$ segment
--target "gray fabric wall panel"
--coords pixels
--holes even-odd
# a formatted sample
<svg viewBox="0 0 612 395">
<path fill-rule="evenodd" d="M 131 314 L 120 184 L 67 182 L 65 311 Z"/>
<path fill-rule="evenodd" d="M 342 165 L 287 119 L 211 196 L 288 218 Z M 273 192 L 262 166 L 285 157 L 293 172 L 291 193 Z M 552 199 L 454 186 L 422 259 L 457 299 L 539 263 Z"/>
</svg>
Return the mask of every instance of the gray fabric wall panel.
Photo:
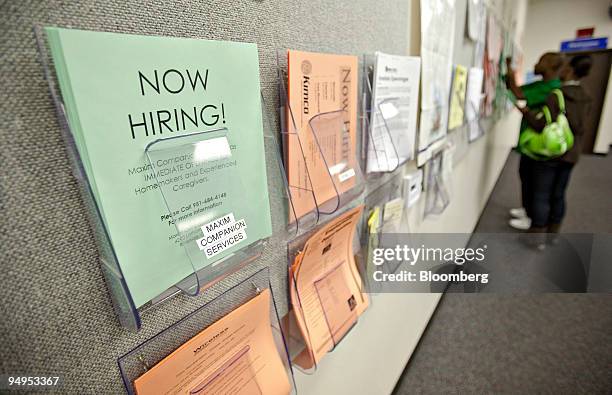
<svg viewBox="0 0 612 395">
<path fill-rule="evenodd" d="M 337 2 L 332 0 L 290 1 L 131 1 L 9 1 L 0 2 L 0 161 L 0 227 L 1 275 L 5 285 L 0 288 L 0 325 L 2 373 L 57 374 L 64 376 L 64 392 L 85 393 L 101 390 L 106 394 L 124 391 L 117 365 L 118 357 L 194 310 L 228 287 L 264 266 L 270 266 L 273 289 L 281 312 L 286 311 L 286 239 L 274 236 L 261 259 L 196 299 L 180 296 L 144 314 L 142 330 L 137 334 L 129 333 L 118 325 L 100 269 L 97 251 L 75 180 L 71 172 L 52 102 L 39 60 L 32 28 L 35 23 L 93 30 L 254 42 L 259 45 L 262 83 L 267 115 L 277 129 L 276 50 L 286 48 L 358 54 L 379 50 L 403 55 L 407 47 L 408 1 L 398 0 L 373 3 L 367 0 Z M 285 218 L 279 178 L 272 178 L 269 184 L 275 232 L 283 231 Z M 267 146 L 267 158 L 273 158 L 273 147 Z M 269 171 L 276 164 L 269 160 Z"/>
</svg>

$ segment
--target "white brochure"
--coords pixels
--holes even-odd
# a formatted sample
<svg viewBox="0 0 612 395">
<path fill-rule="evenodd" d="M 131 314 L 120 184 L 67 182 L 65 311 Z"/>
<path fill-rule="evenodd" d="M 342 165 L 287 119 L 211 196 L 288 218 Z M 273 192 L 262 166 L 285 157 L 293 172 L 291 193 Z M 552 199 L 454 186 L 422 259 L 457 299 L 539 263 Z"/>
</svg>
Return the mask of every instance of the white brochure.
<svg viewBox="0 0 612 395">
<path fill-rule="evenodd" d="M 391 55 L 377 52 L 374 68 L 370 126 L 370 138 L 368 142 L 367 161 L 367 173 L 391 171 L 404 162 L 414 157 L 415 147 L 418 98 L 420 74 L 420 57 L 415 57 Z"/>
<path fill-rule="evenodd" d="M 468 78 L 466 92 L 466 104 L 465 108 L 466 118 L 469 130 L 469 141 L 472 141 L 476 139 L 480 136 L 480 132 L 478 123 L 480 103 L 483 96 L 482 89 L 484 73 L 482 68 L 474 67 L 469 69 L 468 74 Z"/>
</svg>

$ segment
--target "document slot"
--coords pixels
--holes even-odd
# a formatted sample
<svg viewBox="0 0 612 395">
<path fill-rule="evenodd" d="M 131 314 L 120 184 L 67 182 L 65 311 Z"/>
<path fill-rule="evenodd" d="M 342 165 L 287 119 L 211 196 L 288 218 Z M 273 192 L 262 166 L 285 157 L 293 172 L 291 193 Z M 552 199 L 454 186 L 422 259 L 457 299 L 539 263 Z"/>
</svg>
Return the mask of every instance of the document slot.
<svg viewBox="0 0 612 395">
<path fill-rule="evenodd" d="M 427 217 L 431 215 L 438 215 L 442 213 L 450 203 L 450 193 L 449 189 L 450 177 L 450 172 L 452 169 L 452 156 L 448 154 L 449 148 L 444 148 L 433 154 L 432 158 L 426 163 L 425 170 L 425 183 L 426 196 L 424 216 Z"/>
<path fill-rule="evenodd" d="M 389 240 L 393 235 L 386 235 L 385 233 L 390 227 L 385 222 L 384 212 L 386 203 L 402 197 L 402 183 L 404 182 L 402 174 L 397 174 L 365 197 L 365 214 L 362 223 L 362 230 L 360 240 L 362 246 L 357 257 L 360 263 L 359 267 L 364 279 L 364 287 L 370 295 L 379 293 L 381 286 L 380 282 L 373 281 L 373 275 L 374 271 L 394 272 L 395 266 L 390 263 L 376 267 L 373 262 L 373 253 L 374 249 L 390 245 L 394 245 L 395 240 Z"/>
<path fill-rule="evenodd" d="M 359 206 L 344 213 L 314 230 L 295 239 L 288 244 L 290 310 L 284 321 L 284 327 L 290 348 L 289 351 L 293 364 L 306 373 L 311 373 L 315 371 L 321 359 L 337 345 L 348 333 L 359 317 L 367 308 L 370 302 L 362 281 L 362 273 L 357 266 L 354 250 L 357 224 L 361 216 L 363 207 Z"/>
<path fill-rule="evenodd" d="M 293 206 L 293 210 L 289 213 L 288 224 L 294 226 L 305 231 L 314 227 L 319 221 L 320 213 L 317 203 L 310 170 L 306 163 L 305 156 L 306 149 L 298 133 L 292 128 L 287 131 L 282 132 L 283 147 L 291 145 L 297 150 L 297 154 L 289 159 L 289 155 L 285 155 L 285 163 L 290 160 L 293 165 L 299 167 L 303 172 L 303 176 L 296 182 L 287 180 L 290 195 Z M 285 175 L 287 166 L 285 164 Z"/>
<path fill-rule="evenodd" d="M 272 147 L 277 163 L 275 180 L 282 180 L 284 188 L 283 197 L 285 202 L 284 206 L 286 209 L 285 215 L 288 219 L 286 232 L 288 237 L 297 237 L 300 233 L 313 226 L 318 222 L 318 211 L 314 210 L 298 219 L 295 208 L 294 201 L 294 197 L 300 196 L 304 196 L 312 202 L 312 207 L 316 206 L 314 198 L 314 194 L 311 188 L 288 184 L 285 168 L 281 156 L 281 145 L 271 129 L 266 129 L 270 131 L 264 134 L 264 139 L 267 146 Z M 284 140 L 294 139 L 298 139 L 297 134 L 283 134 Z M 306 184 L 311 184 L 307 180 Z"/>
<path fill-rule="evenodd" d="M 356 152 L 357 138 L 357 57 L 343 55 L 311 53 L 299 51 L 278 51 L 277 58 L 283 163 L 294 212 L 289 214 L 290 227 L 295 222 L 301 233 L 313 228 L 339 211 L 360 196 L 365 187 Z"/>
<path fill-rule="evenodd" d="M 272 232 L 269 192 L 268 181 L 279 178 L 268 177 L 262 123 L 266 118 L 261 109 L 258 54 L 256 44 L 105 32 L 36 25 L 34 29 L 45 77 L 48 83 L 74 175 L 78 183 L 98 248 L 102 270 L 120 325 L 133 331 L 140 330 L 142 313 L 180 293 L 193 296 L 258 257 Z M 159 68 L 159 47 L 168 48 L 168 57 L 177 60 L 172 69 Z"/>
<path fill-rule="evenodd" d="M 280 148 L 277 152 L 282 152 L 282 156 L 279 161 L 281 165 L 281 171 L 288 194 L 288 230 L 296 236 L 314 227 L 319 221 L 320 215 L 314 193 L 313 183 L 308 166 L 306 164 L 306 149 L 298 132 L 294 117 L 287 100 L 287 91 L 286 86 L 287 72 L 277 65 L 279 93 L 279 115 L 281 127 L 281 144 L 277 144 Z M 288 177 L 288 171 L 295 167 L 302 176 L 296 179 Z M 269 139 L 277 140 L 273 135 L 269 135 Z M 289 147 L 293 148 L 290 155 Z M 281 59 L 277 57 L 277 63 Z"/>
<path fill-rule="evenodd" d="M 219 295 L 187 316 L 138 346 L 118 359 L 119 369 L 128 394 L 176 393 L 185 395 L 232 394 L 250 395 L 255 394 L 287 395 L 296 393 L 289 356 L 282 332 L 269 281 L 269 268 L 264 268 Z"/>
<path fill-rule="evenodd" d="M 482 108 L 484 104 L 484 98 L 479 99 L 479 105 L 475 105 L 472 101 L 468 100 L 466 104 L 467 108 L 468 126 L 468 140 L 470 143 L 477 140 L 485 134 L 485 129 L 481 123 L 482 118 L 480 116 Z"/>
<path fill-rule="evenodd" d="M 393 172 L 402 164 L 414 157 L 416 141 L 416 128 L 420 66 L 420 58 L 391 55 L 378 52 L 373 55 L 363 55 L 363 84 L 361 112 L 361 119 L 364 168 L 368 178 L 373 174 L 384 172 Z"/>
<path fill-rule="evenodd" d="M 376 57 L 368 54 L 363 56 L 363 89 L 361 97 L 361 112 L 362 154 L 363 166 L 369 179 L 374 174 L 382 172 L 393 172 L 401 164 L 395 140 L 392 136 L 389 128 L 397 126 L 400 114 L 399 108 L 401 99 L 396 96 L 387 96 L 382 99 L 376 98 L 376 103 L 372 103 L 374 96 L 372 86 L 374 77 Z"/>
<path fill-rule="evenodd" d="M 364 135 L 367 136 L 366 147 L 366 171 L 368 174 L 384 172 L 392 172 L 400 166 L 400 160 L 396 144 L 389 131 L 389 127 L 396 123 L 399 115 L 398 104 L 398 98 L 389 98 L 377 104 L 374 110 L 367 109 L 364 117 Z"/>
<path fill-rule="evenodd" d="M 269 185 L 273 185 L 280 180 L 284 186 L 280 192 L 282 199 L 282 208 L 273 211 L 282 211 L 285 218 L 288 218 L 287 225 L 282 237 L 287 238 L 297 237 L 302 231 L 318 221 L 318 212 L 312 211 L 298 221 L 293 197 L 299 194 L 303 194 L 312 201 L 314 207 L 314 196 L 311 188 L 301 188 L 297 186 L 288 184 L 287 176 L 282 155 L 284 141 L 290 139 L 297 139 L 297 135 L 294 133 L 289 134 L 281 133 L 282 140 L 279 140 L 277 125 L 273 121 L 267 111 L 262 111 L 264 144 L 268 157 L 268 167 L 267 172 Z M 262 108 L 268 108 L 262 91 L 260 95 L 262 104 Z M 278 192 L 278 187 L 273 189 Z M 306 185 L 311 185 L 308 181 Z M 285 112 L 280 111 L 281 115 Z"/>
<path fill-rule="evenodd" d="M 61 135 L 67 148 L 66 152 L 72 168 L 72 172 L 77 182 L 81 196 L 85 206 L 92 232 L 99 250 L 102 272 L 110 292 L 112 304 L 121 326 L 135 332 L 140 328 L 141 322 L 139 313 L 129 289 L 111 242 L 107 226 L 102 219 L 101 209 L 95 199 L 92 185 L 86 174 L 83 161 L 78 153 L 75 139 L 69 123 L 64 101 L 60 91 L 59 84 L 55 70 L 55 65 L 50 52 L 49 44 L 43 25 L 35 25 L 34 30 L 38 51 L 43 68 L 44 76 L 47 82 L 59 122 Z"/>
</svg>

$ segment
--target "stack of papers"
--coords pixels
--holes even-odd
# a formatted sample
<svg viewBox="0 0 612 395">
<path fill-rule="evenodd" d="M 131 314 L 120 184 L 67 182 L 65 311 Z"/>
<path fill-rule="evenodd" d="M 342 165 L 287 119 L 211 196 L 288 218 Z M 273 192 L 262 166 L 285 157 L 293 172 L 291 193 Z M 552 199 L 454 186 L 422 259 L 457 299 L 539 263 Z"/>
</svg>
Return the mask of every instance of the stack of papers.
<svg viewBox="0 0 612 395">
<path fill-rule="evenodd" d="M 308 369 L 316 365 L 328 351 L 332 350 L 357 321 L 358 317 L 365 311 L 369 303 L 367 296 L 364 292 L 361 278 L 353 254 L 353 239 L 358 221 L 361 217 L 363 205 L 345 213 L 327 224 L 308 239 L 302 251 L 296 258 L 290 269 L 290 294 L 295 321 L 304 340 L 305 348 L 293 361 L 303 368 Z"/>
<path fill-rule="evenodd" d="M 271 229 L 263 139 L 257 46 L 253 44 L 166 37 L 142 36 L 55 28 L 46 28 L 47 34 L 70 128 L 84 171 L 135 305 L 140 307 L 183 279 L 246 246 L 270 235 Z M 191 230 L 196 232 L 195 238 L 186 240 L 181 236 Z M 188 255 L 187 249 L 196 251 L 196 255 Z M 245 192 L 251 197 L 244 201 Z"/>
<path fill-rule="evenodd" d="M 273 337 L 270 316 L 271 292 L 266 288 L 262 293 L 211 325 L 177 349 L 134 381 L 134 387 L 138 394 L 183 394 L 187 395 L 202 394 L 233 394 L 254 395 L 258 394 L 285 395 L 291 393 L 291 385 Z"/>
<path fill-rule="evenodd" d="M 392 171 L 406 161 L 414 157 L 416 138 L 416 129 L 419 85 L 420 79 L 420 57 L 414 57 L 390 55 L 377 52 L 374 67 L 372 87 L 372 97 L 370 123 L 367 156 L 367 172 L 379 172 Z"/>
<path fill-rule="evenodd" d="M 289 185 L 296 188 L 296 193 L 292 195 L 292 201 L 296 216 L 300 218 L 312 211 L 317 203 L 320 206 L 335 199 L 355 186 L 358 167 L 356 156 L 358 68 L 358 59 L 354 56 L 316 53 L 289 50 L 288 55 L 288 100 L 287 117 L 290 133 L 296 133 L 299 138 L 290 138 L 285 141 L 287 174 Z M 317 202 L 313 202 L 311 189 L 314 193 Z"/>
</svg>

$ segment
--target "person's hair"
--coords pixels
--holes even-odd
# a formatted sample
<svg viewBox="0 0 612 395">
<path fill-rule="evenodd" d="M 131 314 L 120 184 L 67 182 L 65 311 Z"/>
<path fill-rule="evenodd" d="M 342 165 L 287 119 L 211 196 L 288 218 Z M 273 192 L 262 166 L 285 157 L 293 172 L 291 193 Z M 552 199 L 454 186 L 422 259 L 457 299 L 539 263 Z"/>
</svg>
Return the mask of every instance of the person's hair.
<svg viewBox="0 0 612 395">
<path fill-rule="evenodd" d="M 563 64 L 563 58 L 559 53 L 553 52 L 547 52 L 541 57 L 545 57 L 549 59 L 550 65 L 552 69 L 552 71 L 557 72 L 559 71 Z"/>
<path fill-rule="evenodd" d="M 570 60 L 570 66 L 572 67 L 575 77 L 582 78 L 588 75 L 592 66 L 592 59 L 590 55 L 577 55 Z"/>
</svg>

